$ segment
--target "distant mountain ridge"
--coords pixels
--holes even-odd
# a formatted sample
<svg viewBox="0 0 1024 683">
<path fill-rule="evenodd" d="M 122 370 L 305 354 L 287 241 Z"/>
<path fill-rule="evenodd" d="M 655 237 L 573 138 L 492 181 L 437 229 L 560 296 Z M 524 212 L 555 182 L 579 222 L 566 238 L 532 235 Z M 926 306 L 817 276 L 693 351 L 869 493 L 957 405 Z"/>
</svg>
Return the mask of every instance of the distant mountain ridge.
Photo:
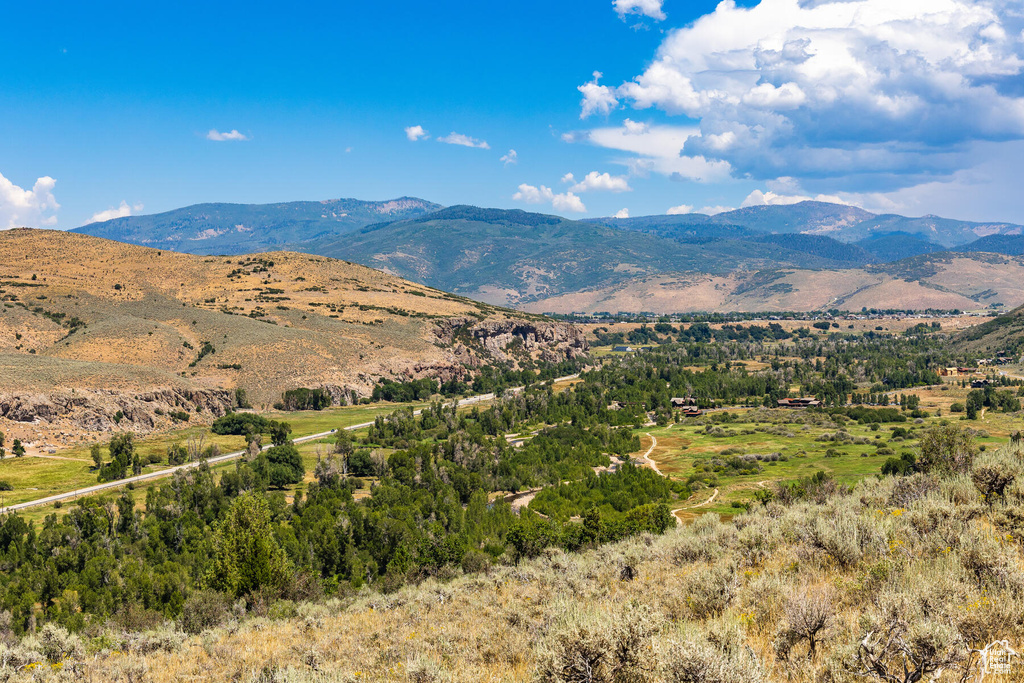
<svg viewBox="0 0 1024 683">
<path fill-rule="evenodd" d="M 803 268 L 838 268 L 851 266 L 848 252 L 862 250 L 825 238 L 796 235 L 793 240 L 817 243 L 793 248 L 772 236 L 725 229 L 713 240 L 681 238 L 619 229 L 595 222 L 583 222 L 517 210 L 482 209 L 469 206 L 454 206 L 411 219 L 367 227 L 346 235 L 315 240 L 295 247 L 316 254 L 354 261 L 488 302 L 513 305 L 571 291 L 623 282 L 641 276 L 672 272 L 700 272 L 724 275 L 736 271 L 760 270 L 784 265 Z"/>
<path fill-rule="evenodd" d="M 404 219 L 441 209 L 440 205 L 417 198 L 402 197 L 385 201 L 365 201 L 353 199 L 338 199 L 319 201 L 301 201 L 258 205 L 219 203 L 199 204 L 158 214 L 122 217 L 77 228 L 74 232 L 150 247 L 203 255 L 220 254 L 239 254 L 283 249 L 288 245 L 353 231 L 374 223 Z"/>
<path fill-rule="evenodd" d="M 854 242 L 894 233 L 906 234 L 947 248 L 958 247 L 991 235 L 1024 235 L 1024 226 L 1010 223 L 964 221 L 928 215 L 914 218 L 891 214 L 877 215 L 856 207 L 807 200 L 797 204 L 750 207 L 713 215 L 695 214 L 620 219 L 604 218 L 587 220 L 628 229 L 650 231 L 678 230 L 683 226 L 694 228 L 698 226 L 723 225 L 733 226 L 771 234 L 791 234 L 795 233 L 827 236 L 843 242 Z"/>
<path fill-rule="evenodd" d="M 346 200 L 260 205 L 207 204 L 151 216 L 127 217 L 80 228 L 80 232 L 153 247 L 205 255 L 288 249 L 352 261 L 477 300 L 536 311 L 814 310 L 820 307 L 945 308 L 978 309 L 997 305 L 1014 306 L 1024 302 L 1024 244 L 1020 226 L 923 217 L 879 216 L 854 207 L 816 202 L 742 209 L 713 216 L 698 214 L 576 220 L 518 210 L 492 209 L 463 205 L 444 208 L 424 200 L 406 198 L 385 202 Z"/>
</svg>

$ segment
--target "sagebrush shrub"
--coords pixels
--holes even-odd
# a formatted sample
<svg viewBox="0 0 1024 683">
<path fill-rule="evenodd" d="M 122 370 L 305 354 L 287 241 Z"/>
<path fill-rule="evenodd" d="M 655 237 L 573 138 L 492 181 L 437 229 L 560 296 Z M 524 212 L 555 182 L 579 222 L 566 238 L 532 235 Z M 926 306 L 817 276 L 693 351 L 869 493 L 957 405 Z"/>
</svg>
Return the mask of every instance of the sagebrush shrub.
<svg viewBox="0 0 1024 683">
<path fill-rule="evenodd" d="M 759 662 L 747 652 L 738 653 L 719 650 L 707 643 L 690 640 L 670 643 L 664 656 L 663 673 L 665 680 L 671 683 L 758 683 L 765 680 L 764 670 Z"/>
<path fill-rule="evenodd" d="M 653 653 L 652 638 L 660 629 L 663 620 L 644 605 L 634 603 L 617 610 L 615 614 L 587 612 L 571 608 L 564 621 L 544 643 L 538 667 L 539 680 L 552 683 L 641 683 L 655 680 L 657 661 Z"/>
</svg>

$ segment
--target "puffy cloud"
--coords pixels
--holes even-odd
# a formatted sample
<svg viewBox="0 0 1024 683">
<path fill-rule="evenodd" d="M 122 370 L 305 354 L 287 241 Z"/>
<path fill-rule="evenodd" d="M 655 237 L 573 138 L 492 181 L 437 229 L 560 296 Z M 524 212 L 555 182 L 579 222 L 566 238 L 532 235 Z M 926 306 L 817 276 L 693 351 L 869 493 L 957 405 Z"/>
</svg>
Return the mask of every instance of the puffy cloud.
<svg viewBox="0 0 1024 683">
<path fill-rule="evenodd" d="M 447 136 L 437 138 L 438 142 L 455 145 L 481 149 L 490 149 L 489 144 L 485 141 L 476 139 L 460 133 L 452 132 Z"/>
<path fill-rule="evenodd" d="M 234 129 L 228 132 L 221 132 L 215 129 L 211 129 L 206 135 L 206 139 L 219 142 L 230 141 L 247 141 L 251 139 L 250 137 L 245 135 Z"/>
<path fill-rule="evenodd" d="M 627 15 L 632 14 L 638 14 L 660 21 L 667 19 L 662 9 L 663 0 L 613 0 L 613 8 L 621 19 L 625 20 Z"/>
<path fill-rule="evenodd" d="M 542 185 L 539 187 L 523 183 L 519 185 L 518 190 L 511 198 L 516 201 L 521 201 L 531 204 L 539 204 L 552 199 L 554 195 L 554 191 Z"/>
<path fill-rule="evenodd" d="M 614 109 L 618 107 L 618 101 L 613 89 L 607 86 L 599 85 L 599 81 L 602 76 L 602 72 L 597 71 L 593 72 L 593 80 L 576 88 L 584 95 L 581 104 L 581 120 L 597 113 L 607 115 Z"/>
<path fill-rule="evenodd" d="M 640 135 L 648 132 L 649 128 L 646 123 L 632 121 L 631 119 L 626 118 L 623 123 L 623 127 L 626 134 L 635 135 Z"/>
<path fill-rule="evenodd" d="M 644 175 L 652 171 L 679 180 L 692 180 L 702 182 L 712 182 L 726 180 L 730 177 L 731 166 L 727 161 L 709 159 L 701 155 L 688 156 L 681 153 L 690 138 L 701 135 L 699 129 L 691 126 L 645 126 L 641 132 L 636 125 L 619 127 L 600 128 L 573 135 L 572 142 L 584 140 L 598 146 L 630 153 L 623 161 L 635 175 Z"/>
<path fill-rule="evenodd" d="M 143 210 L 144 206 L 140 203 L 130 205 L 123 199 L 118 207 L 112 207 L 94 214 L 90 220 L 91 223 L 108 221 L 116 218 L 130 216 Z"/>
<path fill-rule="evenodd" d="M 614 214 L 613 218 L 620 219 L 626 219 L 630 217 L 629 208 L 623 208 Z"/>
<path fill-rule="evenodd" d="M 571 192 L 604 191 L 613 192 L 623 192 L 632 191 L 625 176 L 612 176 L 608 173 L 599 174 L 596 170 L 585 175 L 584 179 L 574 185 L 570 189 Z M 571 182 L 575 180 L 571 173 L 562 178 L 563 182 Z"/>
<path fill-rule="evenodd" d="M 516 201 L 521 201 L 531 204 L 540 204 L 550 202 L 555 210 L 579 213 L 583 213 L 587 210 L 581 199 L 571 191 L 564 193 L 556 193 L 550 188 L 543 185 L 537 186 L 522 183 L 512 198 Z"/>
<path fill-rule="evenodd" d="M 507 154 L 506 154 L 499 159 L 506 165 L 515 164 L 518 162 L 518 155 L 515 149 L 510 149 Z"/>
<path fill-rule="evenodd" d="M 719 206 L 706 206 L 699 209 L 697 213 L 709 215 L 714 215 L 735 210 L 735 207 L 729 207 L 723 206 L 717 205 Z"/>
<path fill-rule="evenodd" d="M 30 191 L 16 185 L 0 173 L 0 229 L 9 229 L 17 227 L 33 227 L 54 225 L 57 219 L 54 214 L 60 207 L 53 193 L 56 181 L 48 176 L 38 178 Z"/>
<path fill-rule="evenodd" d="M 694 207 L 691 205 L 682 204 L 668 209 L 667 215 L 682 215 L 692 213 Z"/>
<path fill-rule="evenodd" d="M 814 201 L 841 204 L 849 203 L 836 195 L 818 195 L 814 197 L 801 195 L 789 195 L 779 194 L 770 190 L 763 192 L 760 190 L 754 190 L 745 199 L 741 204 L 741 208 L 756 206 L 787 205 L 795 204 L 806 201 Z"/>
<path fill-rule="evenodd" d="M 553 197 L 552 202 L 553 208 L 557 211 L 563 211 L 577 213 L 585 213 L 587 210 L 581 199 L 571 191 L 563 194 L 557 194 Z"/>
<path fill-rule="evenodd" d="M 734 0 L 723 0 L 714 11 L 669 34 L 645 72 L 618 87 L 600 86 L 597 78 L 579 88 L 583 96 L 581 115 L 606 114 L 623 103 L 638 109 L 655 108 L 699 122 L 699 131 L 684 142 L 683 155 L 727 162 L 736 176 L 767 180 L 788 174 L 803 179 L 837 179 L 826 185 L 837 188 L 842 178 L 864 189 L 913 185 L 963 169 L 974 145 L 984 141 L 1024 139 L 1024 90 L 1020 86 L 1024 68 L 1024 20 L 1016 0 L 762 0 L 753 7 L 739 7 Z"/>
<path fill-rule="evenodd" d="M 430 138 L 428 132 L 420 125 L 406 127 L 404 130 L 408 140 L 416 142 L 417 140 Z"/>
</svg>

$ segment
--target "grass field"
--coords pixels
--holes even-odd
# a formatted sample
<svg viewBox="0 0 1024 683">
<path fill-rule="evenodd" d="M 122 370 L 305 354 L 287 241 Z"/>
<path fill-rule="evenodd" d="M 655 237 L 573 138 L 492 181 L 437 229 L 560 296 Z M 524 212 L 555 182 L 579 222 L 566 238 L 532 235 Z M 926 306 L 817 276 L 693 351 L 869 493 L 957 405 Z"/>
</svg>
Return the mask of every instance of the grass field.
<svg viewBox="0 0 1024 683">
<path fill-rule="evenodd" d="M 739 511 L 733 504 L 747 504 L 754 500 L 755 492 L 778 480 L 795 480 L 823 470 L 842 483 L 851 484 L 862 478 L 878 474 L 886 459 L 917 447 L 915 438 L 891 440 L 892 427 L 913 428 L 914 435 L 943 422 L 958 424 L 976 430 L 979 447 L 990 448 L 1006 442 L 1012 432 L 1024 429 L 1024 421 L 1018 416 L 988 412 L 975 421 L 964 420 L 949 411 L 951 403 L 964 401 L 969 390 L 949 383 L 940 387 L 907 390 L 922 397 L 922 408 L 933 415 L 916 425 L 914 421 L 880 426 L 876 432 L 868 426 L 851 422 L 844 426 L 851 438 L 869 443 L 837 443 L 816 440 L 823 434 L 836 432 L 836 426 L 815 424 L 813 415 L 801 412 L 733 410 L 737 421 L 721 425 L 726 435 L 707 434 L 709 419 L 699 418 L 664 427 L 651 427 L 640 430 L 642 449 L 637 455 L 643 455 L 651 446 L 653 436 L 658 442 L 650 456 L 664 475 L 684 480 L 695 474 L 699 477 L 693 484 L 694 494 L 684 505 L 678 516 L 686 518 L 709 512 L 731 515 Z M 735 455 L 780 453 L 779 461 L 759 462 L 760 471 L 755 474 L 698 473 L 696 468 Z M 713 494 L 715 488 L 720 492 L 710 505 L 703 505 Z M 886 447 L 895 453 L 877 454 L 878 446 Z"/>
</svg>

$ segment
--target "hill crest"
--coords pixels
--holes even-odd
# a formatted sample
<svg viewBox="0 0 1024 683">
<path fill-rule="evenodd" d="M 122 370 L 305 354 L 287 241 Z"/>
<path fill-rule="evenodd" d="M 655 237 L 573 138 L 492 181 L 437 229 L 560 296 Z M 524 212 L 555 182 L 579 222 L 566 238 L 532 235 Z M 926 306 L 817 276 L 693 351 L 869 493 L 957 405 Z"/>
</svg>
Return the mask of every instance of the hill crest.
<svg viewBox="0 0 1024 683">
<path fill-rule="evenodd" d="M 498 361 L 515 362 L 543 356 L 557 360 L 586 353 L 586 344 L 577 328 L 452 295 L 357 264 L 292 252 L 224 257 L 187 255 L 57 231 L 22 229 L 0 232 L 0 398 L 0 416 L 25 417 L 26 396 L 42 396 L 29 402 L 39 407 L 41 417 L 88 416 L 90 427 L 113 428 L 113 414 L 120 409 L 133 426 L 146 430 L 168 421 L 128 400 L 165 389 L 178 396 L 215 396 L 230 407 L 234 389 L 244 389 L 253 404 L 267 406 L 278 400 L 284 390 L 299 387 L 326 387 L 337 403 L 368 395 L 378 379 L 465 378 L 473 368 Z M 100 405 L 80 406 L 70 396 L 83 391 L 111 397 Z"/>
</svg>

